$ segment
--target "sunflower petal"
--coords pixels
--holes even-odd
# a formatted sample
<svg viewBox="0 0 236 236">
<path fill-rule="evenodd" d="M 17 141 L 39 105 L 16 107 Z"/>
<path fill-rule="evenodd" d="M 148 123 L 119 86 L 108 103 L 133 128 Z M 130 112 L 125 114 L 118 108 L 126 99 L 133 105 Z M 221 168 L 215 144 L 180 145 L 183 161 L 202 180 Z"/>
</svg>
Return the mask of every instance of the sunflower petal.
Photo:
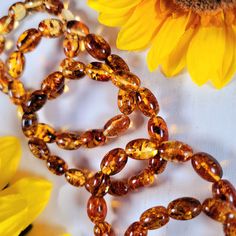
<svg viewBox="0 0 236 236">
<path fill-rule="evenodd" d="M 4 188 L 7 185 L 14 175 L 18 166 L 20 160 L 21 154 L 22 153 L 20 143 L 18 139 L 14 137 L 1 137 L 0 140 L 0 171 L 1 175 L 0 182 L 0 190 Z"/>
</svg>

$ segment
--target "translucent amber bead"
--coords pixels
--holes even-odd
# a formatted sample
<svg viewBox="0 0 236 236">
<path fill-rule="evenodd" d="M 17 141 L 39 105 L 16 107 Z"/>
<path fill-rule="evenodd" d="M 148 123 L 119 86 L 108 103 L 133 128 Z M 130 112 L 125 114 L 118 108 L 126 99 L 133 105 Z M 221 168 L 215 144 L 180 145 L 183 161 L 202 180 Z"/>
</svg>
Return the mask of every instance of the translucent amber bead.
<svg viewBox="0 0 236 236">
<path fill-rule="evenodd" d="M 232 184 L 227 180 L 226 179 L 222 179 L 217 182 L 215 182 L 212 186 L 212 190 L 213 196 L 214 198 L 218 198 L 224 201 L 226 201 L 230 203 L 236 207 L 236 190 Z"/>
<path fill-rule="evenodd" d="M 141 83 L 139 78 L 135 75 L 128 71 L 122 71 L 121 70 L 114 72 L 114 73 L 112 77 L 112 81 L 114 85 L 123 90 L 128 91 L 136 91 L 138 90 Z"/>
<path fill-rule="evenodd" d="M 77 57 L 79 54 L 81 50 L 80 45 L 81 47 L 80 41 L 81 39 L 76 35 L 71 35 L 67 34 L 65 37 L 64 41 L 63 42 L 63 47 L 65 55 L 70 58 Z"/>
<path fill-rule="evenodd" d="M 85 186 L 88 191 L 94 196 L 100 197 L 105 195 L 108 191 L 110 186 L 110 177 L 106 175 L 101 172 L 97 172 L 91 177 L 87 179 Z"/>
<path fill-rule="evenodd" d="M 112 70 L 116 71 L 119 70 L 126 71 L 130 71 L 128 66 L 124 60 L 119 56 L 114 54 L 112 54 L 106 58 L 106 64 L 110 66 Z"/>
<path fill-rule="evenodd" d="M 2 16 L 4 17 L 0 18 L 0 34 L 7 34 L 12 31 L 12 30 L 14 26 L 14 17 L 8 16 Z"/>
<path fill-rule="evenodd" d="M 148 230 L 152 230 L 157 229 L 163 226 L 169 222 L 169 217 L 168 212 L 166 208 L 162 206 L 157 206 L 149 209 L 142 213 L 142 214 L 140 217 L 140 222 L 142 223 L 143 227 L 147 228 Z"/>
<path fill-rule="evenodd" d="M 6 63 L 8 67 L 8 71 L 9 75 L 13 78 L 19 78 L 22 74 L 24 70 L 25 64 L 25 58 L 23 53 L 19 51 L 13 51 L 9 56 Z"/>
<path fill-rule="evenodd" d="M 8 94 L 8 90 L 10 81 L 6 76 L 1 76 L 0 74 L 0 91 L 1 91 L 6 94 Z"/>
<path fill-rule="evenodd" d="M 62 11 L 62 10 L 64 7 L 63 3 L 59 0 L 43 0 L 44 5 L 47 11 L 52 14 L 57 15 L 59 15 Z"/>
<path fill-rule="evenodd" d="M 86 49 L 91 56 L 99 60 L 104 60 L 110 55 L 111 51 L 111 49 L 109 45 L 101 36 L 93 34 L 87 34 L 85 38 L 85 45 Z"/>
<path fill-rule="evenodd" d="M 111 225 L 109 223 L 105 222 L 98 222 L 94 227 L 94 236 L 115 236 L 115 234 L 113 230 Z"/>
<path fill-rule="evenodd" d="M 114 175 L 121 171 L 125 166 L 127 162 L 128 158 L 128 157 L 124 149 L 119 148 L 115 148 L 106 154 L 101 162 L 100 167 L 102 172 L 106 175 Z"/>
<path fill-rule="evenodd" d="M 236 210 L 230 203 L 223 201 L 219 199 L 211 198 L 209 198 L 205 200 L 202 205 L 202 208 L 205 214 L 209 216 L 211 218 L 222 223 L 233 222 L 235 222 L 236 218 Z"/>
<path fill-rule="evenodd" d="M 65 79 L 62 73 L 57 71 L 51 74 L 42 82 L 41 88 L 47 95 L 49 100 L 50 99 L 54 99 L 62 94 L 64 90 L 65 80 Z"/>
<path fill-rule="evenodd" d="M 129 187 L 127 182 L 123 180 L 112 180 L 110 186 L 108 193 L 115 196 L 122 196 L 127 194 L 129 190 Z"/>
<path fill-rule="evenodd" d="M 2 35 L 0 35 L 0 54 L 4 51 L 5 47 L 5 37 Z"/>
<path fill-rule="evenodd" d="M 90 219 L 93 223 L 101 222 L 105 220 L 107 213 L 107 206 L 105 201 L 104 198 L 100 197 L 95 197 L 93 196 L 89 198 L 87 205 L 87 213 Z"/>
<path fill-rule="evenodd" d="M 34 113 L 30 114 L 23 114 L 22 119 L 22 130 L 25 136 L 28 137 L 33 137 L 35 133 L 36 128 L 38 123 L 38 119 L 36 114 Z"/>
<path fill-rule="evenodd" d="M 39 139 L 33 138 L 35 139 L 30 139 L 28 143 L 29 148 L 33 155 L 38 158 L 43 160 L 47 160 L 48 156 L 50 155 L 50 151 L 46 144 L 46 143 Z"/>
<path fill-rule="evenodd" d="M 151 141 L 147 139 L 137 139 L 130 141 L 126 146 L 125 150 L 128 156 L 134 159 L 141 160 L 149 159 L 154 157 L 158 152 L 158 149 L 156 143 Z"/>
<path fill-rule="evenodd" d="M 136 94 L 135 92 L 122 90 L 120 89 L 118 93 L 118 105 L 119 109 L 124 115 L 128 115 L 132 113 L 135 110 L 136 106 Z"/>
<path fill-rule="evenodd" d="M 60 132 L 62 133 L 57 133 L 56 140 L 56 144 L 61 148 L 67 150 L 75 150 L 79 148 L 82 144 L 82 142 L 80 138 L 79 134 L 70 132 Z"/>
<path fill-rule="evenodd" d="M 57 19 L 47 19 L 40 22 L 38 28 L 42 35 L 42 36 L 51 38 L 55 38 L 61 36 L 63 33 L 63 25 L 61 21 Z"/>
<path fill-rule="evenodd" d="M 85 24 L 80 21 L 74 20 L 72 20 L 67 22 L 67 32 L 70 34 L 72 34 L 80 36 L 84 36 L 88 34 L 89 34 L 89 29 Z"/>
<path fill-rule="evenodd" d="M 26 15 L 27 13 L 25 6 L 22 2 L 18 2 L 14 4 L 9 8 L 9 16 L 14 17 L 15 20 L 18 21 L 22 20 Z"/>
<path fill-rule="evenodd" d="M 40 11 L 44 10 L 43 0 L 25 0 L 25 4 L 24 2 L 25 8 L 29 11 Z"/>
<path fill-rule="evenodd" d="M 55 137 L 56 133 L 55 130 L 51 127 L 50 126 L 43 123 L 39 123 L 36 128 L 35 131 L 34 137 L 42 140 L 47 143 L 51 143 L 55 141 L 56 135 Z"/>
<path fill-rule="evenodd" d="M 9 91 L 9 96 L 14 104 L 16 105 L 20 105 L 25 102 L 27 96 L 26 93 L 23 83 L 22 83 L 18 80 L 14 80 L 9 83 L 9 89 L 8 87 Z"/>
<path fill-rule="evenodd" d="M 204 179 L 210 182 L 215 182 L 220 180 L 223 174 L 223 172 L 222 168 L 219 163 L 215 158 L 210 155 L 206 153 L 200 152 L 202 153 L 197 153 L 192 156 L 192 165 L 194 169 L 197 173 L 199 175 Z"/>
<path fill-rule="evenodd" d="M 76 61 L 71 58 L 66 58 L 61 62 L 60 67 L 63 74 L 65 78 L 76 80 L 74 79 L 79 79 L 85 76 L 85 69 L 86 67 L 84 63 L 77 61 Z"/>
<path fill-rule="evenodd" d="M 159 147 L 160 157 L 167 161 L 178 162 L 185 162 L 192 158 L 193 152 L 192 148 L 188 145 L 182 142 L 178 141 L 169 141 L 161 143 Z"/>
<path fill-rule="evenodd" d="M 148 234 L 147 228 L 146 230 L 144 227 L 143 227 L 141 222 L 134 222 L 134 223 L 130 225 L 128 229 L 126 231 L 124 235 L 125 236 L 147 236 Z"/>
<path fill-rule="evenodd" d="M 150 159 L 149 158 L 148 164 L 148 168 L 152 170 L 155 174 L 159 174 L 163 173 L 167 165 L 167 161 L 160 157 L 159 152 L 156 156 Z"/>
<path fill-rule="evenodd" d="M 149 89 L 145 88 L 141 88 L 138 90 L 137 97 L 137 104 L 141 112 L 146 116 L 150 117 L 156 115 L 159 111 L 159 105 L 156 98 L 152 92 Z"/>
<path fill-rule="evenodd" d="M 87 147 L 88 148 L 92 148 L 103 145 L 106 143 L 106 137 L 103 133 L 103 130 L 99 129 L 95 129 L 87 131 L 81 135 L 81 139 L 83 143 L 83 145 Z"/>
<path fill-rule="evenodd" d="M 62 175 L 67 171 L 68 167 L 68 166 L 64 160 L 57 156 L 49 156 L 47 160 L 47 166 L 48 168 L 53 174 L 61 176 Z"/>
<path fill-rule="evenodd" d="M 225 236 L 235 236 L 236 234 L 236 222 L 234 222 L 230 223 L 224 224 L 224 230 Z"/>
<path fill-rule="evenodd" d="M 129 128 L 130 124 L 130 118 L 128 116 L 121 114 L 123 115 L 118 115 L 112 118 L 105 124 L 104 129 L 104 135 L 109 138 L 113 138 L 118 136 L 122 133 L 124 132 Z"/>
<path fill-rule="evenodd" d="M 84 186 L 85 182 L 86 182 L 86 178 L 85 174 L 82 170 L 74 169 L 70 169 L 66 171 L 65 175 L 67 182 L 76 187 L 79 187 Z"/>
</svg>

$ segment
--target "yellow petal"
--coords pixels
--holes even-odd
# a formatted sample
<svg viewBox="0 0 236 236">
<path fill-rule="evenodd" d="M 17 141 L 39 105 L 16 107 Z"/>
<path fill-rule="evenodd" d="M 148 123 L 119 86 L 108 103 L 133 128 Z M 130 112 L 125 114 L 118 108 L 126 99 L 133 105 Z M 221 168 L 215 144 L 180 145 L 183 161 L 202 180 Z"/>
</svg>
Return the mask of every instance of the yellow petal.
<svg viewBox="0 0 236 236">
<path fill-rule="evenodd" d="M 22 153 L 20 143 L 18 139 L 14 137 L 1 137 L 0 140 L 0 171 L 1 175 L 0 182 L 0 190 L 4 188 L 7 185 L 14 175 L 18 166 L 20 160 L 21 154 Z"/>
</svg>

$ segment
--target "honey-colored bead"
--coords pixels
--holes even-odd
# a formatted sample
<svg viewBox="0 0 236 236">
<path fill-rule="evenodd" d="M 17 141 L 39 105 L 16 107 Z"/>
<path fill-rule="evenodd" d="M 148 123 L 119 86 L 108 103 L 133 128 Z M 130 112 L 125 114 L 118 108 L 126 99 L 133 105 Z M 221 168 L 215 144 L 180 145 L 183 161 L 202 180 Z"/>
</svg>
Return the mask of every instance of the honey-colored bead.
<svg viewBox="0 0 236 236">
<path fill-rule="evenodd" d="M 79 134 L 70 132 L 60 132 L 62 133 L 58 133 L 56 139 L 56 144 L 61 148 L 67 150 L 75 150 L 79 148 L 82 144 L 82 142 L 80 138 Z"/>
<path fill-rule="evenodd" d="M 93 34 L 87 34 L 85 38 L 85 46 L 88 53 L 93 57 L 99 60 L 104 60 L 110 55 L 111 51 L 111 49 L 109 45 L 101 36 Z"/>
<path fill-rule="evenodd" d="M 130 118 L 128 116 L 121 114 L 122 115 L 118 115 L 112 118 L 105 124 L 104 129 L 104 135 L 109 138 L 113 138 L 118 136 L 122 133 L 123 133 L 129 128 L 130 124 Z"/>
<path fill-rule="evenodd" d="M 127 182 L 123 180 L 112 180 L 110 186 L 108 193 L 111 195 L 116 196 L 123 196 L 127 194 L 129 190 L 129 187 Z"/>
<path fill-rule="evenodd" d="M 215 158 L 210 155 L 206 153 L 200 152 L 202 153 L 197 153 L 192 156 L 192 165 L 194 169 L 197 173 L 200 176 L 204 179 L 210 182 L 215 182 L 220 180 L 223 174 L 223 172 L 222 168 L 219 163 Z"/>
<path fill-rule="evenodd" d="M 111 225 L 109 223 L 105 222 L 101 222 L 97 223 L 94 227 L 94 236 L 115 236 L 115 234 L 113 230 Z"/>
<path fill-rule="evenodd" d="M 126 231 L 124 235 L 125 236 L 147 236 L 148 234 L 147 228 L 146 230 L 144 227 L 143 227 L 141 222 L 134 222 L 134 223 L 130 225 L 128 229 Z"/>
<path fill-rule="evenodd" d="M 136 91 L 138 90 L 141 83 L 140 79 L 135 75 L 128 71 L 124 71 L 120 70 L 115 72 L 114 73 L 112 77 L 112 81 L 114 85 L 123 90 L 128 91 Z"/>
<path fill-rule="evenodd" d="M 112 150 L 105 155 L 100 165 L 101 171 L 106 175 L 114 175 L 120 172 L 125 166 L 127 162 L 128 158 L 128 157 L 124 149 L 118 148 L 116 148 Z"/>
<path fill-rule="evenodd" d="M 30 139 L 28 143 L 28 146 L 32 154 L 36 157 L 43 160 L 47 160 L 48 156 L 50 155 L 50 151 L 46 144 L 46 143 L 39 139 L 33 138 L 35 139 Z"/>
<path fill-rule="evenodd" d="M 174 219 L 179 220 L 189 220 L 194 218 L 200 214 L 202 209 L 201 204 L 198 200 L 190 197 L 185 197 L 177 199 L 169 203 L 167 208 L 169 216 Z"/>
<path fill-rule="evenodd" d="M 25 58 L 23 53 L 19 51 L 13 51 L 9 56 L 6 63 L 8 68 L 8 72 L 11 77 L 16 79 L 17 78 L 21 77 L 22 74 L 24 70 L 25 64 Z"/>
<path fill-rule="evenodd" d="M 6 94 L 8 94 L 8 89 L 10 81 L 7 77 L 6 74 L 6 67 L 4 62 L 0 59 L 0 91 L 1 91 Z"/>
<path fill-rule="evenodd" d="M 22 83 L 18 80 L 14 80 L 9 83 L 9 89 L 8 87 L 9 91 L 9 96 L 14 104 L 16 105 L 20 105 L 25 102 L 26 98 L 26 93 L 23 83 Z"/>
<path fill-rule="evenodd" d="M 76 35 L 81 36 L 87 36 L 85 35 L 89 34 L 89 29 L 85 24 L 80 21 L 74 20 L 72 20 L 67 22 L 67 26 L 66 27 L 67 33 Z"/>
<path fill-rule="evenodd" d="M 64 53 L 67 57 L 72 58 L 77 57 L 79 54 L 81 50 L 80 45 L 81 47 L 80 41 L 81 39 L 76 35 L 71 35 L 67 34 L 65 37 L 65 39 L 63 41 L 63 45 Z"/>
<path fill-rule="evenodd" d="M 205 214 L 209 216 L 211 218 L 222 223 L 228 223 L 235 222 L 236 218 L 236 208 L 233 207 L 230 203 L 223 201 L 219 199 L 211 198 L 209 198 L 205 200 L 202 205 L 202 208 Z"/>
<path fill-rule="evenodd" d="M 142 213 L 142 214 L 140 217 L 140 222 L 142 223 L 143 227 L 147 228 L 148 230 L 152 230 L 157 229 L 163 226 L 169 222 L 169 217 L 168 212 L 166 208 L 162 206 L 157 206 L 149 209 Z"/>
<path fill-rule="evenodd" d="M 86 73 L 89 77 L 90 78 L 97 81 L 109 81 L 111 79 L 112 75 L 112 71 L 110 67 L 103 63 L 99 62 L 93 62 L 89 64 L 88 64 L 86 68 Z"/>
<path fill-rule="evenodd" d="M 103 222 L 105 220 L 107 213 L 107 205 L 104 199 L 105 198 L 99 197 L 95 197 L 93 196 L 89 198 L 87 205 L 87 213 L 90 219 L 93 223 Z"/>
<path fill-rule="evenodd" d="M 56 133 L 54 129 L 48 125 L 43 123 L 39 123 L 36 128 L 35 131 L 34 137 L 42 140 L 47 143 L 51 143 L 55 141 L 56 135 Z"/>
<path fill-rule="evenodd" d="M 66 171 L 65 176 L 66 180 L 72 185 L 76 187 L 79 187 L 84 186 L 85 182 L 86 182 L 86 178 L 85 174 L 82 170 L 74 169 L 70 169 Z"/>
<path fill-rule="evenodd" d="M 146 88 L 140 88 L 137 93 L 137 104 L 141 112 L 146 116 L 150 117 L 156 115 L 159 111 L 159 105 L 157 100 L 153 93 L 148 89 Z"/>
<path fill-rule="evenodd" d="M 148 168 L 152 170 L 155 174 L 159 174 L 163 173 L 167 165 L 167 161 L 160 157 L 159 152 L 156 156 L 150 159 L 149 158 L 148 164 Z"/>
<path fill-rule="evenodd" d="M 158 153 L 158 149 L 156 143 L 151 141 L 147 139 L 137 139 L 130 141 L 126 146 L 125 150 L 128 156 L 131 158 L 139 160 L 143 160 L 152 158 Z"/>
<path fill-rule="evenodd" d="M 50 99 L 54 99 L 61 95 L 63 93 L 65 84 L 65 79 L 62 73 L 57 71 L 58 72 L 51 73 L 53 74 L 48 75 L 48 77 L 44 79 L 43 83 L 42 81 L 41 89 L 47 94 L 49 100 Z"/>
<path fill-rule="evenodd" d="M 136 106 L 136 93 L 131 91 L 127 91 L 119 89 L 118 96 L 118 105 L 119 109 L 124 115 L 128 115 L 132 113 L 135 110 Z"/>
<path fill-rule="evenodd" d="M 92 148 L 103 145 L 106 143 L 107 139 L 105 135 L 103 134 L 103 130 L 99 129 L 95 129 L 87 131 L 81 135 L 81 139 L 83 143 L 83 145 L 87 147 L 88 148 Z"/>
<path fill-rule="evenodd" d="M 213 196 L 214 198 L 218 198 L 224 201 L 226 201 L 230 203 L 236 207 L 236 190 L 234 186 L 227 180 L 226 179 L 222 179 L 217 182 L 215 182 L 212 186 L 212 190 Z"/>
<path fill-rule="evenodd" d="M 160 144 L 159 149 L 160 157 L 167 161 L 178 162 L 185 162 L 191 159 L 193 152 L 192 148 L 188 145 L 182 142 L 178 141 L 168 141 Z"/>
<path fill-rule="evenodd" d="M 111 55 L 107 57 L 105 61 L 106 61 L 106 64 L 110 66 L 112 70 L 116 71 L 120 70 L 125 71 L 130 71 L 128 66 L 124 60 L 119 56 L 114 54 L 111 54 Z"/>
<path fill-rule="evenodd" d="M 60 68 L 65 78 L 74 80 L 79 79 L 85 76 L 85 69 L 86 67 L 84 63 L 77 61 L 76 61 L 71 58 L 66 58 L 61 62 L 60 67 Z"/>
<path fill-rule="evenodd" d="M 167 141 L 169 136 L 168 131 L 167 125 L 163 118 L 162 118 L 159 116 L 154 116 L 150 118 L 148 122 L 148 131 L 150 138 L 158 142 L 160 142 Z"/>
<path fill-rule="evenodd" d="M 23 114 L 22 119 L 22 130 L 24 134 L 26 137 L 30 137 L 30 138 L 34 136 L 36 128 L 38 123 L 38 119 L 36 114 L 35 113 L 29 114 L 25 114 L 27 113 Z"/>
<path fill-rule="evenodd" d="M 2 16 L 4 17 L 0 18 L 0 34 L 7 34 L 11 32 L 14 26 L 14 17 L 8 16 Z"/>
<path fill-rule="evenodd" d="M 47 12 L 52 13 L 50 14 L 59 15 L 62 11 L 62 10 L 64 7 L 63 3 L 59 0 L 43 0 L 44 5 Z"/>
<path fill-rule="evenodd" d="M 43 0 L 25 0 L 25 4 L 24 2 L 25 8 L 29 11 L 40 11 L 44 10 Z"/>
<path fill-rule="evenodd" d="M 27 13 L 25 6 L 22 2 L 18 2 L 14 4 L 9 8 L 9 16 L 14 17 L 15 20 L 18 21 L 22 20 L 26 15 Z"/>
<path fill-rule="evenodd" d="M 92 177 L 88 178 L 86 182 L 85 187 L 93 196 L 101 197 L 105 195 L 108 191 L 110 186 L 111 180 L 110 182 L 110 177 L 106 175 L 101 172 L 96 172 Z"/>
<path fill-rule="evenodd" d="M 236 236 L 236 222 L 231 222 L 233 223 L 228 223 L 224 224 L 223 230 L 224 229 L 225 236 Z"/>
<path fill-rule="evenodd" d="M 48 168 L 53 174 L 61 176 L 62 175 L 67 171 L 68 167 L 68 166 L 64 160 L 57 156 L 49 156 L 47 160 L 47 166 Z"/>
<path fill-rule="evenodd" d="M 0 35 L 0 54 L 4 51 L 5 47 L 5 37 L 2 35 Z"/>
<path fill-rule="evenodd" d="M 63 25 L 61 21 L 57 19 L 46 19 L 42 21 L 39 24 L 38 28 L 42 35 L 42 36 L 50 38 L 56 38 L 62 35 L 63 33 Z"/>
</svg>

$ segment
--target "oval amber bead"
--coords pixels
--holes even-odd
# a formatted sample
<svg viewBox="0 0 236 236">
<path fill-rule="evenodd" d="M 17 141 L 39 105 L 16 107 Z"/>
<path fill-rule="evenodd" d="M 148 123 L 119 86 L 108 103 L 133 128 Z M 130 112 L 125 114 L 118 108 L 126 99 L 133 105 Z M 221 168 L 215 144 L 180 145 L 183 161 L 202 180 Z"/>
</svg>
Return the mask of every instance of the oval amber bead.
<svg viewBox="0 0 236 236">
<path fill-rule="evenodd" d="M 151 141 L 147 139 L 137 139 L 130 141 L 126 146 L 125 150 L 128 156 L 131 158 L 139 160 L 143 160 L 152 158 L 158 153 L 158 149 L 156 143 Z"/>
<path fill-rule="evenodd" d="M 14 17 L 15 20 L 18 21 L 22 20 L 26 15 L 27 13 L 25 6 L 22 2 L 18 2 L 12 5 L 11 6 L 9 9 L 9 16 Z"/>
<path fill-rule="evenodd" d="M 28 143 L 29 148 L 32 154 L 36 157 L 43 160 L 47 160 L 48 156 L 50 155 L 50 151 L 46 144 L 46 143 L 39 139 L 33 138 L 35 139 L 30 139 Z"/>
<path fill-rule="evenodd" d="M 30 11 L 40 11 L 44 10 L 43 0 L 25 0 L 25 1 L 24 5 L 27 10 Z"/>
<path fill-rule="evenodd" d="M 194 169 L 197 173 L 199 175 L 204 179 L 210 182 L 215 182 L 220 180 L 223 174 L 223 172 L 222 168 L 219 163 L 215 158 L 210 155 L 206 153 L 200 152 L 202 153 L 197 153 L 192 156 L 192 165 Z"/>
<path fill-rule="evenodd" d="M 43 123 L 39 123 L 39 125 L 38 123 L 35 129 L 34 137 L 42 140 L 47 143 L 51 143 L 55 141 L 56 135 L 56 133 L 54 129 L 48 125 Z"/>
<path fill-rule="evenodd" d="M 3 76 L 1 75 L 0 76 L 0 91 L 1 91 L 6 94 L 8 94 L 9 85 L 10 81 L 4 74 Z M 0 73 L 1 74 L 1 72 Z"/>
<path fill-rule="evenodd" d="M 107 213 L 107 206 L 105 201 L 104 198 L 100 197 L 95 197 L 93 196 L 89 198 L 87 205 L 87 213 L 90 219 L 93 223 L 102 222 L 105 220 Z"/>
<path fill-rule="evenodd" d="M 48 168 L 53 174 L 61 176 L 62 175 L 67 171 L 68 167 L 68 166 L 64 160 L 57 156 L 49 156 L 47 160 L 47 166 Z"/>
<path fill-rule="evenodd" d="M 111 195 L 116 196 L 122 196 L 127 194 L 129 190 L 129 187 L 127 182 L 122 180 L 112 180 L 110 186 L 108 193 Z"/>
<path fill-rule="evenodd" d="M 178 141 L 169 141 L 161 143 L 159 147 L 160 157 L 167 161 L 178 162 L 185 162 L 189 160 L 192 156 L 193 155 L 193 151 L 191 147 L 188 145 L 182 142 Z"/>
<path fill-rule="evenodd" d="M 14 26 L 14 17 L 8 16 L 2 16 L 4 17 L 0 18 L 0 34 L 5 35 L 3 34 L 7 34 L 11 32 Z"/>
<path fill-rule="evenodd" d="M 131 91 L 127 91 L 120 89 L 118 93 L 118 105 L 119 109 L 124 115 L 128 115 L 132 113 L 135 110 L 136 106 L 136 93 Z"/>
<path fill-rule="evenodd" d="M 115 236 L 115 234 L 113 230 L 111 225 L 109 223 L 105 222 L 98 222 L 94 227 L 94 236 Z"/>
<path fill-rule="evenodd" d="M 202 204 L 202 208 L 205 214 L 209 216 L 211 218 L 222 223 L 230 223 L 235 221 L 236 219 L 236 208 L 233 207 L 230 203 L 223 201 L 219 199 L 211 198 L 207 198 Z"/>
<path fill-rule="evenodd" d="M 67 22 L 67 28 L 66 26 L 67 33 L 76 35 L 80 36 L 84 36 L 88 34 L 89 34 L 89 29 L 85 24 L 80 21 L 74 20 L 72 20 Z"/>
<path fill-rule="evenodd" d="M 70 132 L 60 132 L 62 133 L 58 133 L 56 137 L 56 144 L 61 148 L 67 150 L 75 150 L 79 148 L 82 144 L 82 140 L 81 142 L 79 134 Z"/>
<path fill-rule="evenodd" d="M 9 56 L 6 63 L 8 67 L 8 72 L 10 76 L 14 78 L 18 78 L 22 75 L 25 65 L 25 58 L 23 53 L 19 51 L 13 51 Z"/>
<path fill-rule="evenodd" d="M 137 93 L 137 104 L 140 110 L 144 115 L 149 117 L 152 116 L 156 115 L 159 111 L 159 105 L 157 100 L 153 93 L 148 89 L 146 88 L 140 88 Z"/>
<path fill-rule="evenodd" d="M 115 72 L 114 73 L 112 77 L 112 81 L 114 85 L 123 90 L 128 91 L 136 91 L 138 90 L 141 83 L 140 79 L 135 75 L 128 71 L 124 71 L 120 70 Z"/>
<path fill-rule="evenodd" d="M 233 223 L 228 223 L 224 224 L 224 229 L 223 227 L 225 235 L 226 236 L 235 236 L 236 234 L 236 222 L 231 222 Z"/>
<path fill-rule="evenodd" d="M 76 187 L 79 187 L 84 186 L 85 182 L 86 182 L 86 178 L 85 174 L 82 170 L 74 169 L 70 169 L 66 171 L 65 176 L 66 180 L 72 185 Z"/>
<path fill-rule="evenodd" d="M 140 217 L 140 221 L 144 227 L 148 229 L 148 230 L 152 230 L 157 229 L 163 226 L 169 222 L 169 217 L 168 212 L 166 208 L 162 206 L 157 206 L 149 209 L 142 213 L 142 214 Z"/>
<path fill-rule="evenodd" d="M 5 37 L 2 35 L 0 35 L 0 54 L 4 51 L 5 47 Z"/>
<path fill-rule="evenodd" d="M 104 145 L 106 141 L 107 140 L 105 135 L 103 134 L 103 130 L 99 129 L 95 129 L 87 131 L 81 135 L 81 139 L 83 143 L 83 145 L 87 147 L 88 148 L 93 148 L 99 146 Z"/>
<path fill-rule="evenodd" d="M 129 226 L 124 235 L 125 236 L 147 236 L 148 234 L 147 228 L 146 230 L 144 227 L 143 227 L 141 222 L 135 222 Z"/>
<path fill-rule="evenodd" d="M 56 19 L 46 19 L 42 21 L 39 24 L 38 28 L 42 35 L 42 36 L 51 38 L 55 38 L 61 36 L 63 33 L 63 24 L 60 20 Z"/>
<path fill-rule="evenodd" d="M 76 57 L 80 54 L 79 53 L 81 50 L 80 40 L 82 40 L 76 35 L 68 35 L 68 33 L 63 41 L 63 45 L 64 53 L 67 57 L 71 58 Z"/>
<path fill-rule="evenodd" d="M 110 66 L 111 69 L 115 71 L 119 70 L 126 71 L 130 71 L 128 66 L 124 60 L 119 56 L 114 54 L 111 54 L 111 55 L 107 57 L 105 61 L 106 61 L 106 64 Z"/>
<path fill-rule="evenodd" d="M 62 11 L 64 7 L 63 3 L 59 0 L 43 0 L 44 5 L 46 10 L 50 13 L 55 15 L 59 15 Z"/>
<path fill-rule="evenodd" d="M 149 158 L 148 164 L 148 168 L 152 170 L 155 174 L 159 174 L 163 173 L 167 165 L 167 161 L 160 157 L 159 152 L 156 156 L 150 159 Z"/>
<path fill-rule="evenodd" d="M 23 83 L 22 83 L 18 80 L 14 80 L 9 83 L 9 89 L 8 87 L 9 91 L 9 96 L 14 104 L 16 105 L 20 105 L 25 102 L 27 95 L 26 97 L 26 93 Z"/>
<path fill-rule="evenodd" d="M 109 45 L 101 36 L 93 34 L 87 34 L 85 38 L 85 45 L 86 49 L 91 56 L 99 60 L 104 60 L 110 55 L 111 51 L 111 49 Z"/>
<path fill-rule="evenodd" d="M 212 190 L 213 196 L 214 198 L 218 198 L 224 201 L 226 201 L 230 203 L 236 207 L 236 190 L 232 184 L 227 180 L 226 179 L 222 179 L 217 182 L 215 182 L 212 186 Z"/>
<path fill-rule="evenodd" d="M 30 114 L 23 114 L 22 119 L 22 130 L 25 136 L 28 137 L 33 137 L 35 133 L 36 128 L 38 123 L 38 119 L 36 114 L 34 113 Z"/>
<path fill-rule="evenodd" d="M 125 166 L 127 162 L 128 158 L 128 157 L 124 149 L 119 148 L 115 148 L 106 154 L 101 162 L 100 167 L 102 172 L 106 175 L 114 175 L 120 172 Z"/>
<path fill-rule="evenodd" d="M 121 114 L 122 115 L 118 115 L 112 118 L 105 124 L 104 129 L 104 135 L 109 138 L 113 138 L 118 136 L 122 133 L 124 132 L 129 128 L 130 124 L 130 118 L 128 116 Z"/>
<path fill-rule="evenodd" d="M 198 200 L 190 197 L 183 197 L 170 202 L 167 208 L 169 216 L 174 219 L 179 220 L 189 220 L 194 218 L 200 214 L 202 209 L 201 204 Z"/>
</svg>

